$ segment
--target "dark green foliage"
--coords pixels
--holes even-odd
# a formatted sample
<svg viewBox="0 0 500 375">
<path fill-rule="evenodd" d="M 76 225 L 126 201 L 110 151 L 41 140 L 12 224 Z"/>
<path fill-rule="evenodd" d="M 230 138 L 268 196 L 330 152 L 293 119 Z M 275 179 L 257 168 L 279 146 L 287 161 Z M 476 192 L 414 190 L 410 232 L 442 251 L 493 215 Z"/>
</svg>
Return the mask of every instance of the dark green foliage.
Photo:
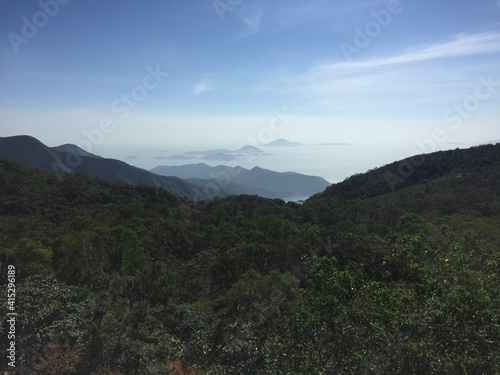
<svg viewBox="0 0 500 375">
<path fill-rule="evenodd" d="M 50 374 L 262 374 L 499 374 L 500 299 L 498 266 L 500 262 L 500 198 L 497 183 L 500 172 L 499 145 L 425 155 L 424 160 L 392 191 L 383 174 L 397 171 L 398 163 L 349 179 L 300 205 L 251 196 L 236 196 L 192 203 L 155 187 L 103 182 L 84 175 L 72 174 L 60 180 L 55 176 L 0 157 L 0 271 L 5 285 L 8 264 L 15 265 L 20 358 L 27 373 Z M 1 346 L 7 348 L 6 323 L 2 324 Z"/>
<path fill-rule="evenodd" d="M 425 184 L 432 181 L 451 180 L 455 183 L 461 184 L 461 180 L 474 179 L 476 187 L 480 187 L 478 179 L 490 185 L 494 186 L 499 177 L 498 164 L 500 160 L 500 144 L 495 145 L 487 145 L 464 150 L 459 149 L 414 156 L 367 172 L 349 177 L 344 182 L 330 186 L 325 192 L 316 195 L 316 199 L 324 198 L 347 199 L 363 199 L 378 196 L 403 189 L 411 186 Z"/>
</svg>

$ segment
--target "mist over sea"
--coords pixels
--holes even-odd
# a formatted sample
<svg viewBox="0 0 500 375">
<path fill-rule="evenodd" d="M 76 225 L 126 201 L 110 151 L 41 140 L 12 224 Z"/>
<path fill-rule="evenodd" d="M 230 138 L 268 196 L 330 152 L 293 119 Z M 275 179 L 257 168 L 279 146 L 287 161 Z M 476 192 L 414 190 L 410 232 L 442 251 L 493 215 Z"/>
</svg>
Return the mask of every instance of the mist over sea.
<svg viewBox="0 0 500 375">
<path fill-rule="evenodd" d="M 226 165 L 231 167 L 240 166 L 249 169 L 257 166 L 279 172 L 295 172 L 308 175 L 319 176 L 332 183 L 339 182 L 356 173 L 361 173 L 410 156 L 423 153 L 415 144 L 381 145 L 354 144 L 344 145 L 309 145 L 294 147 L 260 147 L 265 153 L 254 155 L 238 155 L 236 159 L 231 161 L 201 160 L 194 157 L 186 160 L 176 160 L 169 157 L 191 151 L 201 151 L 224 148 L 236 151 L 237 147 L 206 145 L 177 145 L 161 147 L 112 147 L 95 151 L 102 156 L 122 160 L 132 165 L 149 170 L 160 165 L 176 166 L 189 164 L 204 163 L 211 166 Z M 456 146 L 443 145 L 435 150 L 456 148 Z"/>
</svg>

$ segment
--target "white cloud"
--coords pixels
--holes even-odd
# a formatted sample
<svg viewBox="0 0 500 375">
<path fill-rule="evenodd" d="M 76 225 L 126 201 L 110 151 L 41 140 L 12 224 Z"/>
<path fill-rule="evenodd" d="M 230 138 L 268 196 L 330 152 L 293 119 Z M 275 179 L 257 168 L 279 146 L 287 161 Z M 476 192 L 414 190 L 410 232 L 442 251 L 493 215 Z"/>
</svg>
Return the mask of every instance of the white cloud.
<svg viewBox="0 0 500 375">
<path fill-rule="evenodd" d="M 195 86 L 192 91 L 194 93 L 192 94 L 198 95 L 209 90 L 208 85 L 205 83 L 200 83 L 196 85 Z"/>
<path fill-rule="evenodd" d="M 284 90 L 302 95 L 310 105 L 331 110 L 352 110 L 358 108 L 383 108 L 397 103 L 410 105 L 451 101 L 464 90 L 470 90 L 469 83 L 477 81 L 478 76 L 498 72 L 498 65 L 490 60 L 485 60 L 481 63 L 468 64 L 462 61 L 454 61 L 453 65 L 441 60 L 447 58 L 500 53 L 500 32 L 468 35 L 460 35 L 451 41 L 413 49 L 400 54 L 387 57 L 379 57 L 361 61 L 321 64 L 300 75 L 286 77 L 280 84 Z M 431 69 L 428 64 L 410 64 L 433 60 Z"/>
<path fill-rule="evenodd" d="M 486 32 L 470 35 L 460 34 L 453 40 L 448 42 L 431 45 L 407 51 L 401 54 L 389 57 L 377 58 L 368 60 L 339 62 L 331 64 L 326 64 L 318 67 L 318 71 L 327 71 L 369 68 L 422 61 L 434 59 L 465 56 L 494 53 L 500 53 L 500 32 Z"/>
<path fill-rule="evenodd" d="M 210 83 L 206 82 L 203 81 L 196 84 L 193 88 L 191 92 L 195 95 L 199 95 L 205 92 L 213 90 L 212 89 Z"/>
</svg>

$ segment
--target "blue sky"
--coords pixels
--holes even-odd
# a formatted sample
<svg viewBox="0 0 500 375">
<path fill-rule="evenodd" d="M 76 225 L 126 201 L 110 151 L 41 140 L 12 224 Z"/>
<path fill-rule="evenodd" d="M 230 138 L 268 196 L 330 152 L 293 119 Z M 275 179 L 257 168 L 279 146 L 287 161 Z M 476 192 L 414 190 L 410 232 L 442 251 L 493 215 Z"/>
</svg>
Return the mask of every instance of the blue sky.
<svg viewBox="0 0 500 375">
<path fill-rule="evenodd" d="M 333 142 L 384 144 L 413 144 L 432 139 L 437 148 L 464 146 L 500 138 L 500 0 L 403 0 L 310 0 L 200 0 L 178 1 L 156 0 L 133 1 L 61 0 L 0 0 L 0 135 L 29 134 L 52 146 L 64 143 L 82 144 L 92 134 L 91 145 L 98 151 L 117 145 L 140 145 L 159 148 L 171 144 L 213 140 L 214 144 L 240 145 L 253 138 L 257 143 L 275 138 L 285 138 L 306 143 Z M 276 113 L 287 113 L 285 121 Z"/>
</svg>

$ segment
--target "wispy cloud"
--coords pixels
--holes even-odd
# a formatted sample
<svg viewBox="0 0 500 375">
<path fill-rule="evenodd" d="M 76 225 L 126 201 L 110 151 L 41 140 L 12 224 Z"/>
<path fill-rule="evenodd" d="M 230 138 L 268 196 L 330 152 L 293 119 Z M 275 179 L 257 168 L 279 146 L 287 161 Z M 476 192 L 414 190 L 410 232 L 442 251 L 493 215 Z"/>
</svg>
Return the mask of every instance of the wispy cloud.
<svg viewBox="0 0 500 375">
<path fill-rule="evenodd" d="M 467 56 L 500 52 L 500 32 L 484 32 L 486 33 L 470 34 L 471 35 L 461 34 L 455 37 L 452 41 L 435 44 L 407 51 L 395 56 L 385 57 L 359 61 L 339 62 L 323 65 L 317 68 L 324 71 L 354 69 L 371 68 L 392 65 L 423 61 L 427 60 L 454 57 Z"/>
<path fill-rule="evenodd" d="M 195 95 L 199 95 L 208 91 L 212 91 L 213 90 L 213 86 L 211 82 L 207 79 L 202 79 L 201 81 L 194 85 L 194 86 L 191 91 L 191 93 Z"/>
<path fill-rule="evenodd" d="M 397 105 L 415 109 L 424 103 L 449 103 L 470 89 L 470 85 L 477 81 L 477 76 L 498 72 L 498 65 L 493 58 L 500 52 L 500 32 L 490 32 L 467 35 L 462 34 L 449 41 L 411 49 L 396 55 L 349 62 L 345 61 L 318 65 L 299 75 L 283 77 L 278 84 L 283 92 L 297 94 L 303 98 L 303 104 L 316 108 L 331 111 L 345 111 L 370 108 L 379 110 Z M 483 55 L 491 54 L 491 59 L 483 60 L 481 65 L 462 59 L 454 59 L 449 63 L 449 58 Z"/>
</svg>

